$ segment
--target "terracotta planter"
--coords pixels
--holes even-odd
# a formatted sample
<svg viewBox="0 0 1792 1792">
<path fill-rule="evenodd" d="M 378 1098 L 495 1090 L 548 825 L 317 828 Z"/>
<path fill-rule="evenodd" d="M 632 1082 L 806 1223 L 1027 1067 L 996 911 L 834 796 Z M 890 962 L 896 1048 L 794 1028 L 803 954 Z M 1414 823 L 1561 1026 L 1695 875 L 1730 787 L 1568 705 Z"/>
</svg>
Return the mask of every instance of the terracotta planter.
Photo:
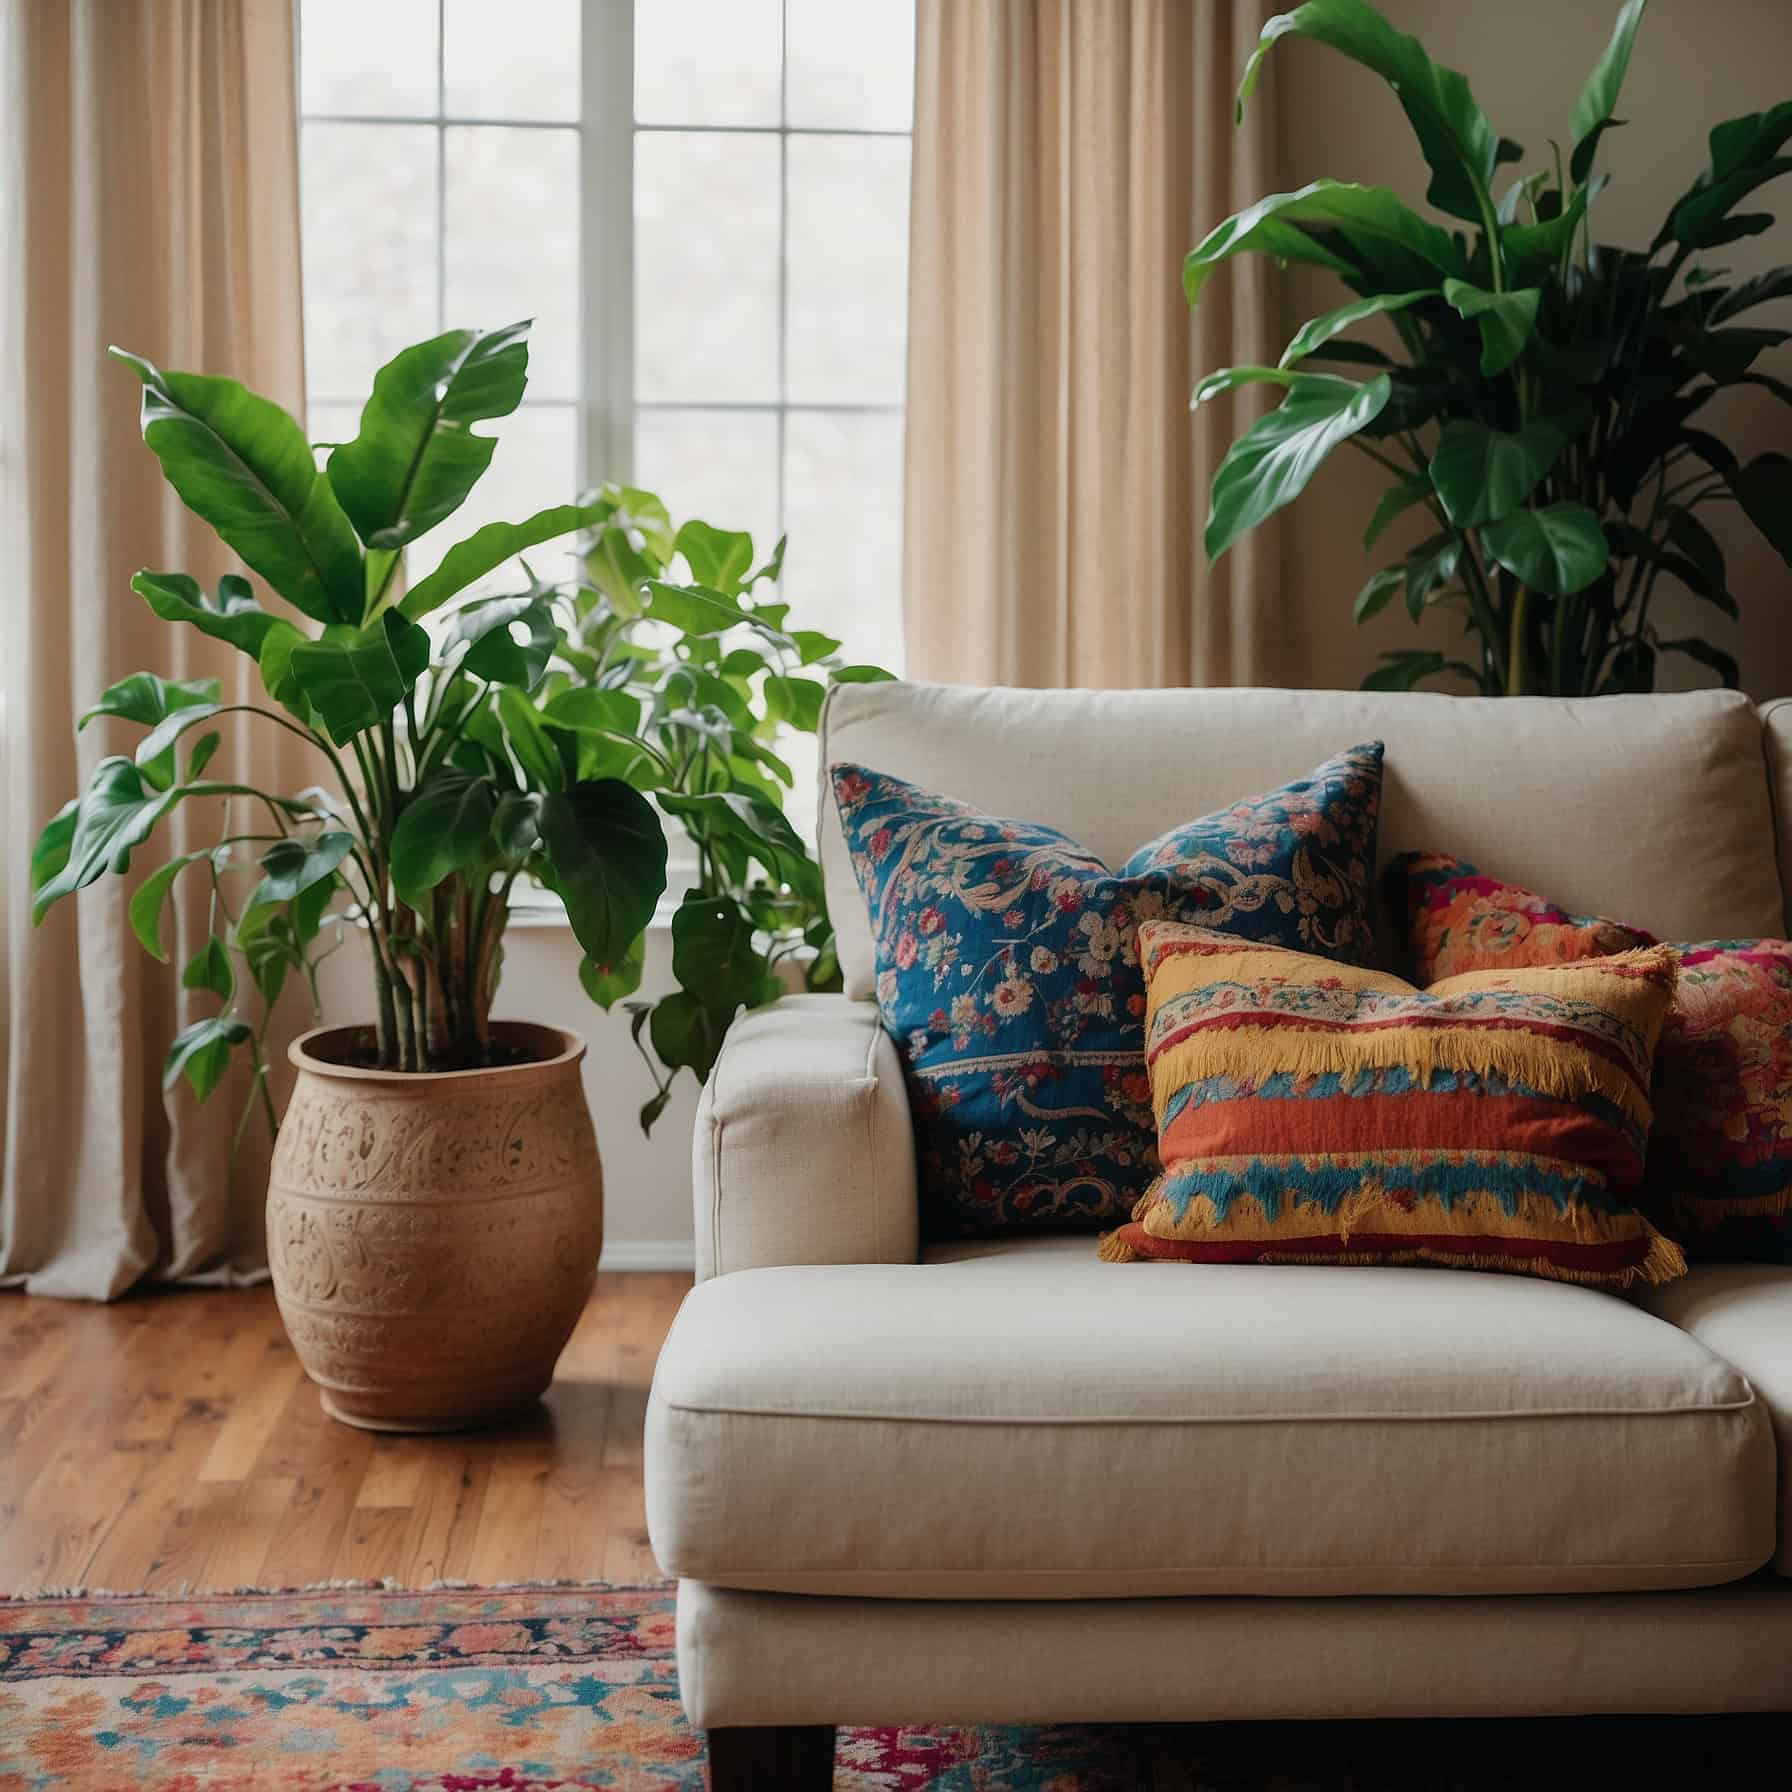
<svg viewBox="0 0 1792 1792">
<path fill-rule="evenodd" d="M 391 1431 L 436 1431 L 491 1422 L 530 1404 L 543 1392 L 591 1290 L 602 1240 L 602 1174 L 579 1068 L 586 1045 L 573 1033 L 526 1023 L 494 1023 L 495 1037 L 530 1054 L 532 1061 L 487 1070 L 409 1074 L 363 1069 L 346 1062 L 366 1040 L 368 1028 L 324 1028 L 305 1033 L 290 1049 L 299 1074 L 273 1156 L 267 1210 L 268 1249 L 274 1287 L 285 1328 L 328 1413 L 352 1426 Z"/>
</svg>

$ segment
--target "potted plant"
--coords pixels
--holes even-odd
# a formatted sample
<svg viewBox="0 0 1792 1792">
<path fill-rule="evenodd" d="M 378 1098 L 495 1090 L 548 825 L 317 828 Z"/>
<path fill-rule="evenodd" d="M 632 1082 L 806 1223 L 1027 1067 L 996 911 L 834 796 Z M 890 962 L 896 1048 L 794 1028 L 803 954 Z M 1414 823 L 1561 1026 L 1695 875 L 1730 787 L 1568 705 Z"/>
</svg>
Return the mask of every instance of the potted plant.
<svg viewBox="0 0 1792 1792">
<path fill-rule="evenodd" d="M 1490 124 L 1461 73 L 1438 65 L 1364 0 L 1312 0 L 1267 22 L 1238 91 L 1241 111 L 1273 46 L 1286 36 L 1319 42 L 1384 77 L 1399 97 L 1432 174 L 1426 197 L 1442 221 L 1413 210 L 1394 191 L 1324 179 L 1262 200 L 1219 225 L 1187 256 L 1183 283 L 1191 306 L 1222 261 L 1249 251 L 1334 272 L 1354 297 L 1299 329 L 1274 367 L 1239 366 L 1212 373 L 1195 389 L 1195 404 L 1251 382 L 1275 383 L 1287 396 L 1234 442 L 1214 478 L 1204 545 L 1210 562 L 1301 491 L 1332 449 L 1345 441 L 1384 468 L 1391 481 L 1365 530 L 1369 547 L 1404 510 L 1425 511 L 1434 530 L 1365 584 L 1354 606 L 1359 622 L 1400 597 L 1415 621 L 1439 605 L 1460 612 L 1469 642 L 1462 659 L 1429 649 L 1387 653 L 1365 686 L 1405 689 L 1436 673 L 1453 674 L 1483 693 L 1585 694 L 1652 689 L 1660 654 L 1686 654 L 1736 684 L 1734 658 L 1701 637 L 1663 638 L 1650 604 L 1663 576 L 1732 618 L 1737 612 L 1721 548 L 1698 513 L 1731 502 L 1792 565 L 1792 458 L 1770 452 L 1743 463 L 1698 417 L 1720 391 L 1750 385 L 1792 403 L 1792 389 L 1754 366 L 1792 332 L 1737 324 L 1757 307 L 1792 295 L 1792 267 L 1733 281 L 1704 256 L 1773 226 L 1771 214 L 1737 209 L 1757 188 L 1791 169 L 1792 101 L 1715 126 L 1709 159 L 1645 249 L 1618 248 L 1595 240 L 1591 208 L 1607 177 L 1596 173 L 1647 0 L 1628 0 L 1571 113 L 1568 152 L 1495 192 L 1499 169 L 1525 153 Z M 1345 336 L 1359 324 L 1384 316 L 1399 339 L 1396 353 Z M 1305 363 L 1330 361 L 1348 371 L 1316 373 Z"/>
<path fill-rule="evenodd" d="M 662 1114 L 681 1069 L 706 1082 L 733 1016 L 794 989 L 835 990 L 841 982 L 818 864 L 783 812 L 795 773 L 777 749 L 789 735 L 815 736 L 828 683 L 887 681 L 892 675 L 876 665 L 842 663 L 838 638 L 789 625 L 790 606 L 778 596 L 786 541 L 758 564 L 751 535 L 692 519 L 675 527 L 663 500 L 648 491 L 609 489 L 610 506 L 584 537 L 584 577 L 572 594 L 573 619 L 561 651 L 571 673 L 542 705 L 543 724 L 579 733 L 581 772 L 625 778 L 681 825 L 694 857 L 694 873 L 671 920 L 673 992 L 654 1002 L 630 1001 L 631 1034 L 655 1083 L 640 1116 L 644 1131 Z M 605 968 L 587 958 L 582 975 L 588 993 L 605 1008 L 638 988 L 642 964 L 639 941 L 631 954 Z"/>
<path fill-rule="evenodd" d="M 354 440 L 333 446 L 320 469 L 301 427 L 281 408 L 230 380 L 163 370 L 114 350 L 142 383 L 142 433 L 176 493 L 297 616 L 263 606 L 248 578 L 225 576 L 213 598 L 182 572 L 139 571 L 131 585 L 159 616 L 221 640 L 256 659 L 266 703 L 221 704 L 217 680 L 171 681 L 140 672 L 112 687 L 90 711 L 143 726 L 133 755 L 107 757 L 42 833 L 31 862 L 36 914 L 103 875 L 128 873 L 133 854 L 176 807 L 205 804 L 220 817 L 217 840 L 156 867 L 132 895 L 129 919 L 146 949 L 165 958 L 164 914 L 176 880 L 197 876 L 210 884 L 212 927 L 182 976 L 223 1003 L 172 1042 L 165 1074 L 210 1097 L 235 1053 L 247 1055 L 251 1101 L 275 1124 L 265 1056 L 266 1016 L 294 975 L 308 979 L 325 935 L 346 925 L 363 930 L 372 968 L 374 1025 L 315 1029 L 292 1048 L 299 1078 L 276 1140 L 268 1207 L 269 1258 L 284 1323 L 329 1412 L 359 1426 L 423 1430 L 479 1422 L 515 1408 L 541 1392 L 590 1290 L 601 1240 L 601 1170 L 578 1070 L 584 1043 L 554 1028 L 491 1020 L 510 890 L 525 875 L 559 892 L 578 942 L 596 965 L 628 958 L 664 889 L 666 846 L 656 811 L 629 781 L 580 769 L 575 738 L 543 726 L 536 699 L 570 618 L 550 584 L 494 597 L 472 588 L 525 550 L 605 521 L 613 502 L 603 496 L 478 529 L 405 589 L 404 550 L 456 511 L 488 467 L 496 442 L 470 426 L 514 411 L 527 381 L 527 325 L 495 331 L 456 330 L 404 350 L 377 374 Z M 318 756 L 320 786 L 290 795 L 206 775 L 223 737 L 213 721 L 239 711 L 300 736 Z"/>
</svg>

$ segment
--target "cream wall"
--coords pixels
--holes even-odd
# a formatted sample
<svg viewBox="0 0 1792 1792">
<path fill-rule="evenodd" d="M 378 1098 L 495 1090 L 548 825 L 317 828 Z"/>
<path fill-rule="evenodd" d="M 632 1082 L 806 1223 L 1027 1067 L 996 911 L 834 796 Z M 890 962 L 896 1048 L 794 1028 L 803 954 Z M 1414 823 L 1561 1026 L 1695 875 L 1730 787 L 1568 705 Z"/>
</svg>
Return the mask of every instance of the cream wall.
<svg viewBox="0 0 1792 1792">
<path fill-rule="evenodd" d="M 1654 0 L 1644 21 L 1618 112 L 1632 123 L 1606 136 L 1600 166 L 1615 177 L 1595 207 L 1595 226 L 1605 240 L 1643 247 L 1706 161 L 1709 126 L 1792 97 L 1792 0 Z M 1468 73 L 1476 98 L 1498 131 L 1526 145 L 1525 171 L 1545 164 L 1551 136 L 1566 145 L 1568 113 L 1581 84 L 1608 38 L 1617 0 L 1380 0 L 1391 19 L 1420 38 L 1435 59 Z M 1441 625 L 1421 635 L 1397 603 L 1361 629 L 1351 623 L 1350 605 L 1367 575 L 1425 532 L 1416 521 L 1384 538 L 1373 561 L 1361 547 L 1361 532 L 1385 481 L 1362 456 L 1340 450 L 1281 521 L 1286 623 L 1295 681 L 1314 687 L 1354 686 L 1384 648 L 1453 644 L 1454 630 Z M 1416 204 L 1423 199 L 1425 169 L 1399 104 L 1380 80 L 1323 48 L 1289 39 L 1272 52 L 1264 77 L 1279 103 L 1282 190 L 1321 176 L 1392 186 Z M 1740 627 L 1696 600 L 1655 601 L 1666 633 L 1698 633 L 1737 654 L 1746 688 L 1757 698 L 1792 693 L 1792 572 L 1727 505 L 1702 512 L 1722 542 L 1743 613 Z M 1745 457 L 1769 447 L 1792 453 L 1792 410 L 1758 389 L 1713 404 L 1704 416 Z M 1740 273 L 1792 260 L 1792 176 L 1742 208 L 1776 211 L 1783 222 L 1768 234 L 1727 247 L 1711 259 Z M 1290 329 L 1342 301 L 1342 289 L 1316 270 L 1292 269 L 1282 277 Z M 1664 683 L 1707 684 L 1710 674 L 1676 655 L 1664 663 Z M 1761 370 L 1792 381 L 1792 354 L 1783 349 L 1756 363 Z M 1792 301 L 1742 319 L 1792 328 Z"/>
</svg>

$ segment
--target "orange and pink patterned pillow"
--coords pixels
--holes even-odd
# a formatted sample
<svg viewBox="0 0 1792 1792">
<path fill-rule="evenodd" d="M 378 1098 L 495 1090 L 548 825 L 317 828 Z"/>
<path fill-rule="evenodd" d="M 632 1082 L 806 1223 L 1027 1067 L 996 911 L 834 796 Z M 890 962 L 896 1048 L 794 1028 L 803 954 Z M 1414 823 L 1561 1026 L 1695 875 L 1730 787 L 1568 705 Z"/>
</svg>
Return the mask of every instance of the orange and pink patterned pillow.
<svg viewBox="0 0 1792 1792">
<path fill-rule="evenodd" d="M 1792 941 L 1763 939 L 1676 944 L 1678 991 L 1656 1058 L 1653 1098 L 1656 1118 L 1649 1146 L 1643 1204 L 1653 1221 L 1698 1256 L 1792 1263 Z M 1448 854 L 1408 853 L 1390 867 L 1386 889 L 1420 982 L 1472 972 L 1575 962 L 1650 945 L 1654 936 L 1605 917 L 1572 915 L 1523 887 L 1488 877 Z"/>
<path fill-rule="evenodd" d="M 1149 920 L 1138 936 L 1149 989 L 1146 1046 L 1163 1172 L 1098 1252 L 1106 1261 L 1171 1260 L 1206 1263 L 1425 1264 L 1524 1273 L 1618 1289 L 1670 1280 L 1685 1271 L 1684 1257 L 1633 1205 L 1644 1174 L 1652 1055 L 1673 995 L 1673 954 L 1663 947 L 1571 964 L 1455 977 L 1421 992 L 1396 977 L 1186 924 Z"/>
</svg>

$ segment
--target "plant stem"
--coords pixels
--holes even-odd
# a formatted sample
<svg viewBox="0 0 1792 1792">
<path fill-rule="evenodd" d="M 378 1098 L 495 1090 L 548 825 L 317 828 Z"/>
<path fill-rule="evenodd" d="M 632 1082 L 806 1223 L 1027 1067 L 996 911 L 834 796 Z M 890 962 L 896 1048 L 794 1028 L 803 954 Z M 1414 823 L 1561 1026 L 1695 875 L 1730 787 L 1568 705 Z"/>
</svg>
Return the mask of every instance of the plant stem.
<svg viewBox="0 0 1792 1792">
<path fill-rule="evenodd" d="M 1507 695 L 1514 696 L 1525 694 L 1525 632 L 1529 594 L 1528 587 L 1520 585 L 1514 595 L 1510 617 L 1510 635 L 1507 670 Z"/>
</svg>

